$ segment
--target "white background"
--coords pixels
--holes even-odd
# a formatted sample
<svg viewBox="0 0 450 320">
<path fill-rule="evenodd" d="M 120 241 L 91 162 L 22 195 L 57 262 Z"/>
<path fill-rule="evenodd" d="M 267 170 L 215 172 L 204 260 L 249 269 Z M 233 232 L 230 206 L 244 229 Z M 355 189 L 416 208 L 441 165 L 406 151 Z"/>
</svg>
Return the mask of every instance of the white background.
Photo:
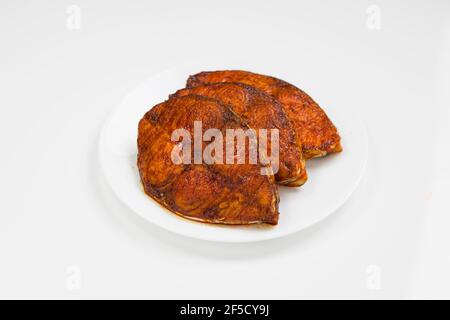
<svg viewBox="0 0 450 320">
<path fill-rule="evenodd" d="M 450 133 L 450 5 L 448 1 L 148 1 L 1 1 L 0 8 L 0 298 L 383 298 L 450 298 L 450 156 L 448 139 Z M 175 235 L 146 223 L 131 212 L 115 198 L 100 173 L 97 156 L 98 135 L 105 118 L 127 93 L 152 74 L 182 62 L 210 58 L 265 62 L 278 69 L 280 77 L 295 70 L 296 77 L 289 79 L 309 93 L 326 109 L 350 106 L 360 113 L 367 126 L 369 137 L 369 162 L 363 181 L 350 200 L 329 219 L 303 232 L 278 240 L 243 245 L 202 242 Z M 81 9 L 81 29 L 74 30 L 67 27 L 67 7 L 72 3 Z M 380 30 L 369 28 L 367 8 L 373 4 L 381 10 Z"/>
</svg>

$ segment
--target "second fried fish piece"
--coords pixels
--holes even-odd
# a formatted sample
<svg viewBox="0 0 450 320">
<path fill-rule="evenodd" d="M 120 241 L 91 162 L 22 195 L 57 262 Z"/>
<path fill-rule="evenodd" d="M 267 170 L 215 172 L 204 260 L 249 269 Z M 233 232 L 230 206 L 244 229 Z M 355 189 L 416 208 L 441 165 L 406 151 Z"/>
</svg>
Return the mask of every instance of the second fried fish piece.
<svg viewBox="0 0 450 320">
<path fill-rule="evenodd" d="M 237 114 L 246 121 L 250 128 L 257 130 L 262 129 L 279 129 L 279 152 L 278 171 L 275 175 L 277 183 L 288 186 L 299 186 L 305 183 L 307 179 L 305 164 L 302 154 L 301 142 L 298 139 L 296 133 L 292 128 L 290 122 L 285 114 L 281 105 L 277 100 L 260 90 L 248 85 L 241 83 L 213 83 L 179 90 L 171 97 L 196 94 L 218 99 L 226 104 Z M 270 135 L 269 137 L 269 146 L 270 144 Z"/>
<path fill-rule="evenodd" d="M 340 141 L 340 137 L 336 128 L 326 114 L 314 100 L 303 91 L 291 84 L 277 78 L 245 71 L 235 70 L 227 70 L 225 71 L 219 71 L 203 72 L 190 76 L 187 81 L 187 87 L 193 87 L 208 83 L 227 82 L 238 82 L 247 84 L 259 89 L 269 94 L 280 101 L 286 114 L 291 122 L 301 141 L 304 155 L 306 159 L 323 156 L 330 153 L 343 151 Z"/>
</svg>

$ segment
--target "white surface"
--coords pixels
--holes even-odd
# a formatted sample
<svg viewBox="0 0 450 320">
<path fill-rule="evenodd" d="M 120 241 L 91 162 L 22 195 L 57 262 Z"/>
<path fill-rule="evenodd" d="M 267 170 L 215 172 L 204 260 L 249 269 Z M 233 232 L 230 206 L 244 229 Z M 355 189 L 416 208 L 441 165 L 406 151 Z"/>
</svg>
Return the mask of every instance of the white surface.
<svg viewBox="0 0 450 320">
<path fill-rule="evenodd" d="M 3 1 L 0 6 L 0 69 L 0 142 L 2 147 L 0 162 L 0 297 L 79 298 L 367 298 L 450 297 L 450 244 L 448 191 L 450 160 L 448 144 L 449 128 L 449 1 L 347 1 L 231 1 L 223 2 L 201 1 L 112 3 L 104 1 L 74 1 L 82 10 L 81 30 L 66 29 L 66 7 L 73 2 L 49 1 L 29 2 Z M 98 135 L 106 117 L 127 93 L 150 75 L 180 62 L 208 58 L 266 63 L 282 78 L 298 69 L 295 77 L 286 79 L 300 85 L 328 110 L 357 106 L 368 129 L 370 153 L 365 177 L 349 201 L 328 219 L 309 229 L 282 239 L 240 245 L 210 243 L 181 237 L 152 226 L 130 212 L 114 195 L 99 174 L 97 151 Z M 381 29 L 376 31 L 366 27 L 367 8 L 374 3 L 381 9 Z"/>
<path fill-rule="evenodd" d="M 200 70 L 242 69 L 249 70 L 248 66 L 240 64 L 230 65 L 220 62 L 199 64 L 193 62 L 168 69 L 151 77 L 130 92 L 108 118 L 100 134 L 99 151 L 100 165 L 108 183 L 117 196 L 132 210 L 148 221 L 164 229 L 193 238 L 212 241 L 237 243 L 261 241 L 283 237 L 305 229 L 321 221 L 337 210 L 351 195 L 359 184 L 367 162 L 368 146 L 366 129 L 361 121 L 349 107 L 345 107 L 328 114 L 339 129 L 345 152 L 322 159 L 314 159 L 308 163 L 308 182 L 301 188 L 279 188 L 281 201 L 279 205 L 280 219 L 277 227 L 257 226 L 221 226 L 190 221 L 170 213 L 150 198 L 143 192 L 136 163 L 137 153 L 136 135 L 138 122 L 151 106 L 166 100 L 168 96 L 183 86 L 188 76 Z M 258 69 L 250 69 L 256 72 Z"/>
</svg>

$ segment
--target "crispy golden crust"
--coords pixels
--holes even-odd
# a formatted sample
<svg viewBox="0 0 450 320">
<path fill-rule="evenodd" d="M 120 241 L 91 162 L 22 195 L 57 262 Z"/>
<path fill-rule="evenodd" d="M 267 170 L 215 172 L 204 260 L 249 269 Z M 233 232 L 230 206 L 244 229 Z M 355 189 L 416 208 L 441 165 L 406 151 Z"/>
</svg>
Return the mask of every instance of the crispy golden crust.
<svg viewBox="0 0 450 320">
<path fill-rule="evenodd" d="M 213 83 L 190 88 L 181 89 L 170 97 L 183 96 L 191 94 L 196 94 L 218 99 L 226 104 L 248 124 L 250 128 L 257 129 L 278 129 L 280 137 L 279 140 L 279 169 L 275 176 L 277 183 L 289 186 L 298 186 L 304 184 L 307 179 L 305 164 L 302 154 L 301 144 L 298 140 L 296 134 L 283 110 L 281 104 L 275 99 L 260 90 L 248 85 L 240 83 Z M 270 148 L 270 134 L 268 142 Z"/>
<path fill-rule="evenodd" d="M 194 87 L 205 83 L 228 82 L 241 82 L 255 87 L 271 95 L 281 102 L 285 112 L 297 133 L 302 143 L 303 153 L 306 159 L 310 158 L 323 156 L 329 153 L 338 152 L 342 151 L 339 135 L 336 128 L 324 112 L 315 101 L 304 92 L 298 88 L 286 82 L 276 78 L 244 71 L 231 70 L 225 71 L 202 72 L 189 77 L 186 87 Z"/>
<path fill-rule="evenodd" d="M 176 129 L 183 128 L 189 131 L 193 138 L 193 131 L 194 121 L 202 121 L 203 127 L 203 132 L 210 128 L 218 128 L 225 136 L 225 129 L 247 128 L 243 121 L 225 105 L 217 100 L 196 95 L 189 95 L 181 97 L 175 97 L 154 107 L 144 115 L 139 124 L 138 133 L 138 167 L 141 179 L 145 192 L 162 205 L 174 213 L 193 220 L 211 223 L 232 224 L 252 224 L 257 223 L 278 224 L 278 207 L 279 199 L 277 187 L 270 167 L 259 165 L 242 164 L 237 165 L 217 164 L 208 165 L 202 164 L 183 164 L 177 165 L 172 162 L 171 155 L 172 149 L 178 142 L 171 142 L 171 134 Z M 261 169 L 268 171 L 270 175 L 261 175 Z"/>
</svg>

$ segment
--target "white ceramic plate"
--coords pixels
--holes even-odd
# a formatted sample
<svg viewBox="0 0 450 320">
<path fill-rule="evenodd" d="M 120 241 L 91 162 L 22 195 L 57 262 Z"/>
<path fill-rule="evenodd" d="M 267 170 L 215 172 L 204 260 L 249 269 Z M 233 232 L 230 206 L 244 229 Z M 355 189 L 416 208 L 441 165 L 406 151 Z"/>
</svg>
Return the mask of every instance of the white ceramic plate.
<svg viewBox="0 0 450 320">
<path fill-rule="evenodd" d="M 132 91 L 112 113 L 105 124 L 100 137 L 99 156 L 101 166 L 107 181 L 117 196 L 132 210 L 153 224 L 182 235 L 199 239 L 224 242 L 248 242 L 265 240 L 285 236 L 309 227 L 327 217 L 345 202 L 356 188 L 364 171 L 368 152 L 366 129 L 354 112 L 347 109 L 333 110 L 326 110 L 341 134 L 344 152 L 324 158 L 308 161 L 307 165 L 309 181 L 302 188 L 290 188 L 280 187 L 279 224 L 273 227 L 267 226 L 219 226 L 190 221 L 177 216 L 164 209 L 143 193 L 136 164 L 137 147 L 136 142 L 138 121 L 152 106 L 167 99 L 169 94 L 184 86 L 187 76 L 203 70 L 208 70 L 207 66 L 193 65 L 173 68 L 150 78 Z M 230 68 L 234 66 L 211 66 L 209 70 Z M 261 70 L 249 69 L 261 72 Z"/>
</svg>

